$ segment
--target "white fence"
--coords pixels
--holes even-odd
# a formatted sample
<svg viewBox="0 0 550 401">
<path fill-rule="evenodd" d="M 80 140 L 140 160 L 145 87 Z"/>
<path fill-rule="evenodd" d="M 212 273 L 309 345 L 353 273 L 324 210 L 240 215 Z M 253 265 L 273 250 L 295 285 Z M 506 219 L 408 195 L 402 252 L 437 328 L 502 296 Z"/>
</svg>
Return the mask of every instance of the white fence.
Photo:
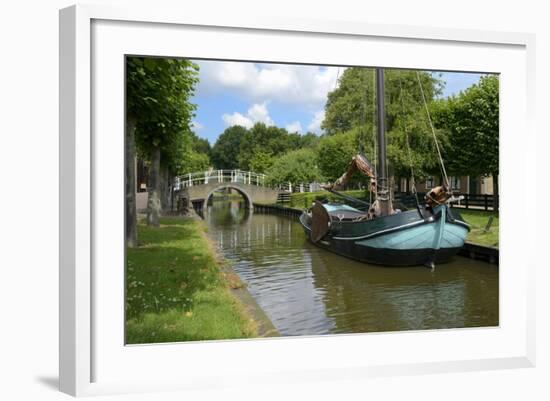
<svg viewBox="0 0 550 401">
<path fill-rule="evenodd" d="M 303 183 L 295 184 L 288 182 L 289 183 L 284 183 L 277 186 L 277 188 L 284 192 L 294 193 L 298 192 L 302 193 L 303 192 L 316 192 L 322 190 L 321 184 L 316 182 L 308 183 Z"/>
</svg>

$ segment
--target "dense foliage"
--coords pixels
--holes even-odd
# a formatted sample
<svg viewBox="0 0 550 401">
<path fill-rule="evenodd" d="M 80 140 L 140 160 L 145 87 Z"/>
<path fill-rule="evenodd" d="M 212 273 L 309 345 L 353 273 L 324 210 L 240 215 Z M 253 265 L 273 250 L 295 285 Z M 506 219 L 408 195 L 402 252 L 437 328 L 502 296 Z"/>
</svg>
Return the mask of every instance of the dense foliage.
<svg viewBox="0 0 550 401">
<path fill-rule="evenodd" d="M 249 129 L 241 126 L 233 126 L 226 129 L 220 136 L 212 148 L 212 157 L 213 167 L 217 169 L 233 169 L 250 170 L 261 173 L 265 173 L 277 158 L 290 151 L 305 148 L 313 148 L 319 139 L 317 135 L 310 133 L 302 135 L 298 133 L 290 133 L 285 129 L 261 123 L 257 123 Z"/>
<path fill-rule="evenodd" d="M 228 128 L 220 135 L 212 148 L 211 154 L 212 161 L 216 169 L 235 169 L 239 168 L 238 157 L 240 149 L 241 143 L 247 131 L 248 130 L 244 127 L 236 125 Z"/>
<path fill-rule="evenodd" d="M 319 168 L 324 177 L 330 182 L 334 181 L 344 173 L 352 157 L 358 153 L 358 136 L 357 131 L 352 130 L 345 133 L 329 136 L 324 136 L 320 141 L 317 148 L 317 155 Z"/>
<path fill-rule="evenodd" d="M 375 69 L 354 67 L 346 69 L 340 78 L 338 87 L 328 94 L 325 110 L 325 119 L 321 125 L 327 135 L 332 135 L 348 131 L 356 126 L 364 126 L 367 133 L 371 130 L 376 109 L 376 98 Z M 385 70 L 384 78 L 385 88 L 386 125 L 388 131 L 392 130 L 397 119 L 405 114 L 409 114 L 423 105 L 418 83 L 417 72 L 404 70 Z M 426 98 L 430 100 L 441 93 L 442 82 L 432 74 L 425 72 L 419 72 L 420 80 L 424 89 Z M 401 91 L 408 94 L 407 100 L 402 104 Z"/>
<path fill-rule="evenodd" d="M 191 137 L 191 120 L 194 115 L 195 107 L 189 100 L 198 81 L 198 67 L 189 60 L 181 59 L 151 58 L 141 57 L 127 57 L 127 112 L 129 118 L 135 118 L 137 122 L 136 133 L 136 143 L 141 156 L 147 159 L 151 153 L 151 149 L 160 148 L 161 152 L 162 163 L 176 169 L 184 156 L 185 151 L 192 148 Z"/>
<path fill-rule="evenodd" d="M 266 171 L 267 175 L 267 183 L 274 185 L 287 182 L 294 183 L 301 183 L 322 182 L 324 178 L 319 168 L 317 154 L 313 149 L 307 148 L 295 150 L 289 152 L 276 159 L 270 168 Z"/>
<path fill-rule="evenodd" d="M 447 152 L 447 157 L 450 170 L 466 175 L 477 176 L 492 175 L 496 177 L 499 171 L 499 81 L 497 76 L 483 76 L 478 83 L 470 87 L 456 96 L 436 102 L 434 106 L 434 123 L 439 127 L 447 131 L 450 146 Z"/>
<path fill-rule="evenodd" d="M 442 82 L 432 73 L 400 70 L 385 70 L 384 82 L 385 86 L 386 127 L 387 152 L 390 174 L 403 177 L 411 176 L 411 164 L 416 177 L 421 177 L 438 170 L 432 134 L 428 123 L 419 83 L 419 80 L 428 103 L 441 93 Z M 363 68 L 348 68 L 341 77 L 337 88 L 328 95 L 325 111 L 325 119 L 322 126 L 328 136 L 338 136 L 344 134 L 348 136 L 334 143 L 345 143 L 346 149 L 353 147 L 356 153 L 362 149 L 373 163 L 377 163 L 374 150 L 376 143 L 376 95 L 375 70 Z M 447 142 L 442 132 L 438 132 L 438 139 L 441 145 Z M 332 177 L 341 173 L 334 172 L 326 175 Z"/>
</svg>

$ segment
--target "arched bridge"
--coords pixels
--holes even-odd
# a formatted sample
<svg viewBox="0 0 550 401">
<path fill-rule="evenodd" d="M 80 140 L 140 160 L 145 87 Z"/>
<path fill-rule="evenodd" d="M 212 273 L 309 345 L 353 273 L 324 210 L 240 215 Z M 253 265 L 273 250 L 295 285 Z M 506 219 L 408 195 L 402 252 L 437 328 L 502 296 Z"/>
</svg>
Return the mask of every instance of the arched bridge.
<svg viewBox="0 0 550 401">
<path fill-rule="evenodd" d="M 234 170 L 214 170 L 205 172 L 191 173 L 181 176 L 176 179 L 175 188 L 179 199 L 188 207 L 193 206 L 196 210 L 203 209 L 204 206 L 215 192 L 224 189 L 233 189 L 240 193 L 246 200 L 246 205 L 251 209 L 252 203 L 271 204 L 276 203 L 278 195 L 280 191 L 265 185 L 265 175 L 248 171 Z"/>
</svg>

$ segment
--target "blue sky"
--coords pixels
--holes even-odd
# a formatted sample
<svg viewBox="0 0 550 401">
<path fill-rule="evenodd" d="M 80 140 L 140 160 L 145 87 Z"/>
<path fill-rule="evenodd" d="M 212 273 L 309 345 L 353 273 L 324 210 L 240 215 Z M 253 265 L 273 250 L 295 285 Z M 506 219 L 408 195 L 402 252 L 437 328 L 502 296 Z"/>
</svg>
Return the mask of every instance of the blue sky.
<svg viewBox="0 0 550 401">
<path fill-rule="evenodd" d="M 195 95 L 192 100 L 198 106 L 193 123 L 196 134 L 214 144 L 218 136 L 229 126 L 238 124 L 249 127 L 258 122 L 284 127 L 293 132 L 305 133 L 309 131 L 321 134 L 320 125 L 324 117 L 324 109 L 327 93 L 336 87 L 338 78 L 345 68 L 333 67 L 251 63 L 244 62 L 208 61 L 196 61 L 200 68 L 200 79 Z M 467 73 L 446 73 L 441 73 L 446 84 L 443 93 L 444 97 L 460 92 L 478 81 L 481 74 Z"/>
</svg>

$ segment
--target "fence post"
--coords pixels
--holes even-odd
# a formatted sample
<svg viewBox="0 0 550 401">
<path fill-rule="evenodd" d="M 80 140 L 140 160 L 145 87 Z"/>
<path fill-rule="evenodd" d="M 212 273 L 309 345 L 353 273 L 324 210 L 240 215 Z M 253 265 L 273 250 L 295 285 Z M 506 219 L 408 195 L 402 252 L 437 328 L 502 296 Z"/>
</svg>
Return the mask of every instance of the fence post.
<svg viewBox="0 0 550 401">
<path fill-rule="evenodd" d="M 192 186 L 191 173 L 189 173 L 188 176 L 188 186 Z"/>
<path fill-rule="evenodd" d="M 205 172 L 204 175 L 205 184 L 208 184 L 208 172 Z"/>
<path fill-rule="evenodd" d="M 484 208 L 486 212 L 488 209 L 488 195 L 486 194 L 484 194 Z"/>
<path fill-rule="evenodd" d="M 469 195 L 471 194 L 467 193 L 469 194 L 465 194 L 465 208 L 468 209 L 469 207 Z"/>
</svg>

